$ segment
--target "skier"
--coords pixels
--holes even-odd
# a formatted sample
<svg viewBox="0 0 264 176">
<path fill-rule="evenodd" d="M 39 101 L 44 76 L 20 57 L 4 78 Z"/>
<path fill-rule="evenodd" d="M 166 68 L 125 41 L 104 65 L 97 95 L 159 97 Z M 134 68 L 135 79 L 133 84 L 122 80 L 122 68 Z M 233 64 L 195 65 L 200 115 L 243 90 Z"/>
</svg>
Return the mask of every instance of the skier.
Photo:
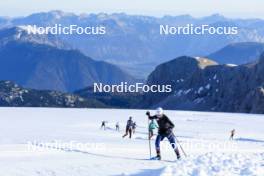
<svg viewBox="0 0 264 176">
<path fill-rule="evenodd" d="M 235 133 L 235 129 L 231 130 L 230 134 L 231 132 L 230 139 L 231 140 L 233 140 Z"/>
<path fill-rule="evenodd" d="M 116 125 L 116 131 L 118 131 L 118 133 L 120 129 L 119 122 L 117 122 Z"/>
<path fill-rule="evenodd" d="M 149 125 L 149 139 L 151 139 L 154 135 L 154 131 L 157 127 L 158 129 L 158 126 L 155 121 L 155 120 L 152 119 Z"/>
<path fill-rule="evenodd" d="M 161 160 L 160 147 L 160 142 L 166 137 L 169 141 L 171 145 L 175 152 L 177 159 L 180 159 L 180 153 L 178 148 L 176 144 L 175 135 L 174 137 L 173 131 L 174 125 L 168 117 L 163 113 L 163 109 L 161 108 L 157 108 L 156 115 L 152 116 L 151 116 L 149 111 L 146 112 L 146 114 L 150 120 L 154 120 L 154 118 L 157 122 L 159 127 L 158 134 L 156 138 L 155 144 L 157 156 L 153 159 Z"/>
<path fill-rule="evenodd" d="M 101 126 L 101 130 L 103 128 L 105 131 L 106 125 L 106 121 L 102 121 Z"/>
<path fill-rule="evenodd" d="M 126 132 L 123 136 L 123 138 L 127 136 L 129 133 L 129 138 L 133 137 L 132 136 L 132 132 L 133 124 L 132 117 L 129 117 L 129 121 L 128 119 L 126 127 Z"/>
<path fill-rule="evenodd" d="M 137 126 L 135 121 L 132 126 L 133 135 L 135 132 Z"/>
</svg>

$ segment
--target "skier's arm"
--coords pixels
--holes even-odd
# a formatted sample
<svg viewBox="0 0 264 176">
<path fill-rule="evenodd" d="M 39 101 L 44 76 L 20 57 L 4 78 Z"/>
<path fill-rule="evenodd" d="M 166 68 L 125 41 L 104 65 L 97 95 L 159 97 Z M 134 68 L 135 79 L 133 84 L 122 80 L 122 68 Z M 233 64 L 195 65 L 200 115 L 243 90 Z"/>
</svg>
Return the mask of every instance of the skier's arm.
<svg viewBox="0 0 264 176">
<path fill-rule="evenodd" d="M 150 120 L 151 120 L 158 118 L 154 115 L 155 116 L 151 116 L 149 111 L 147 111 L 146 114 Z"/>
<path fill-rule="evenodd" d="M 175 125 L 173 123 L 165 114 L 165 117 L 167 121 L 171 126 L 173 129 Z"/>
</svg>

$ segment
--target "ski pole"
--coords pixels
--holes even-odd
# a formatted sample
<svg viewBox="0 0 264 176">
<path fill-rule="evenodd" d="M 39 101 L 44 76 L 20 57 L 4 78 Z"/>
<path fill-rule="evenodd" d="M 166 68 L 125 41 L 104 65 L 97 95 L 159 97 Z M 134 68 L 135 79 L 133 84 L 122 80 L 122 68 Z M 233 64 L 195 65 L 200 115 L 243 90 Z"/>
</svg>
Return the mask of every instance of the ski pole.
<svg viewBox="0 0 264 176">
<path fill-rule="evenodd" d="M 149 151 L 150 157 L 151 159 L 151 145 L 150 134 L 149 125 L 149 121 L 150 121 L 148 117 L 148 127 L 147 125 L 148 133 L 149 147 Z"/>
<path fill-rule="evenodd" d="M 175 135 L 174 136 L 175 138 L 183 153 L 186 158 L 187 156 L 187 155 L 183 149 L 179 141 Z"/>
</svg>

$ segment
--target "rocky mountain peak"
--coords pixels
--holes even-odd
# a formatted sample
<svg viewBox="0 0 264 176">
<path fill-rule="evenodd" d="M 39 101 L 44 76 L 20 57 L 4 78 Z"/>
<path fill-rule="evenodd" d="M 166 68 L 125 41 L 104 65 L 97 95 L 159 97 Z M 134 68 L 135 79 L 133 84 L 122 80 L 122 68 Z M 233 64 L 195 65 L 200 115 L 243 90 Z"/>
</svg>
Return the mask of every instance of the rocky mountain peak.
<svg viewBox="0 0 264 176">
<path fill-rule="evenodd" d="M 258 61 L 249 64 L 236 66 L 224 65 L 218 65 L 216 62 L 203 58 L 180 57 L 157 67 L 163 69 L 157 69 L 151 74 L 156 76 L 157 79 L 163 77 L 158 77 L 155 75 L 163 75 L 166 79 L 168 84 L 173 84 L 173 93 L 159 96 L 150 94 L 146 97 L 146 101 L 151 103 L 147 104 L 156 107 L 161 106 L 165 108 L 174 109 L 194 110 L 215 111 L 236 112 L 259 113 L 263 113 L 264 97 L 264 81 L 263 77 L 264 73 L 264 54 L 262 54 Z M 181 65 L 181 70 L 177 70 L 180 63 L 185 65 Z M 182 74 L 185 69 L 186 75 Z M 171 73 L 167 75 L 169 69 Z"/>
<path fill-rule="evenodd" d="M 201 57 L 194 57 L 196 58 L 198 62 L 198 66 L 203 69 L 208 66 L 214 65 L 218 65 L 218 63 L 214 61 L 207 58 Z"/>
<path fill-rule="evenodd" d="M 0 30 L 0 45 L 2 45 L 2 46 L 10 42 L 19 42 L 28 43 L 43 44 L 51 46 L 62 49 L 71 49 L 72 47 L 68 44 L 57 37 L 57 36 L 49 34 L 35 34 L 31 33 L 31 34 L 28 32 L 29 28 L 29 26 L 21 25 L 22 26 L 18 26 L 9 28 L 5 28 Z"/>
</svg>

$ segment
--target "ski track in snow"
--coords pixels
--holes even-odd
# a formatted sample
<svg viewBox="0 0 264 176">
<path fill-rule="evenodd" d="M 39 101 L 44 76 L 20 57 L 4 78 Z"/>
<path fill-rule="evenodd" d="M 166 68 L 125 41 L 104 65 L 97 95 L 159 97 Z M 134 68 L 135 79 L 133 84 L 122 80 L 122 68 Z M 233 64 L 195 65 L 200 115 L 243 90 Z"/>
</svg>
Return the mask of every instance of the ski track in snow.
<svg viewBox="0 0 264 176">
<path fill-rule="evenodd" d="M 188 155 L 186 159 L 182 153 L 182 159 L 177 161 L 174 154 L 167 141 L 162 142 L 162 161 L 148 160 L 149 156 L 145 110 L 86 109 L 19 108 L 18 108 L 0 108 L 0 171 L 6 176 L 103 176 L 193 176 L 264 176 L 264 115 L 256 115 L 178 111 L 165 111 L 175 124 L 175 133 L 181 144 Z M 133 116 L 139 127 L 132 139 L 122 138 L 126 121 L 129 116 Z M 234 127 L 237 131 L 234 142 L 228 140 L 231 131 Z M 73 143 L 88 144 L 85 148 L 75 145 L 70 147 L 62 144 L 68 144 L 73 141 Z M 108 121 L 106 130 L 100 130 L 102 120 Z M 118 120 L 121 127 L 121 132 L 115 132 L 115 124 Z M 152 157 L 154 154 L 154 137 L 151 141 L 152 145 Z"/>
</svg>

